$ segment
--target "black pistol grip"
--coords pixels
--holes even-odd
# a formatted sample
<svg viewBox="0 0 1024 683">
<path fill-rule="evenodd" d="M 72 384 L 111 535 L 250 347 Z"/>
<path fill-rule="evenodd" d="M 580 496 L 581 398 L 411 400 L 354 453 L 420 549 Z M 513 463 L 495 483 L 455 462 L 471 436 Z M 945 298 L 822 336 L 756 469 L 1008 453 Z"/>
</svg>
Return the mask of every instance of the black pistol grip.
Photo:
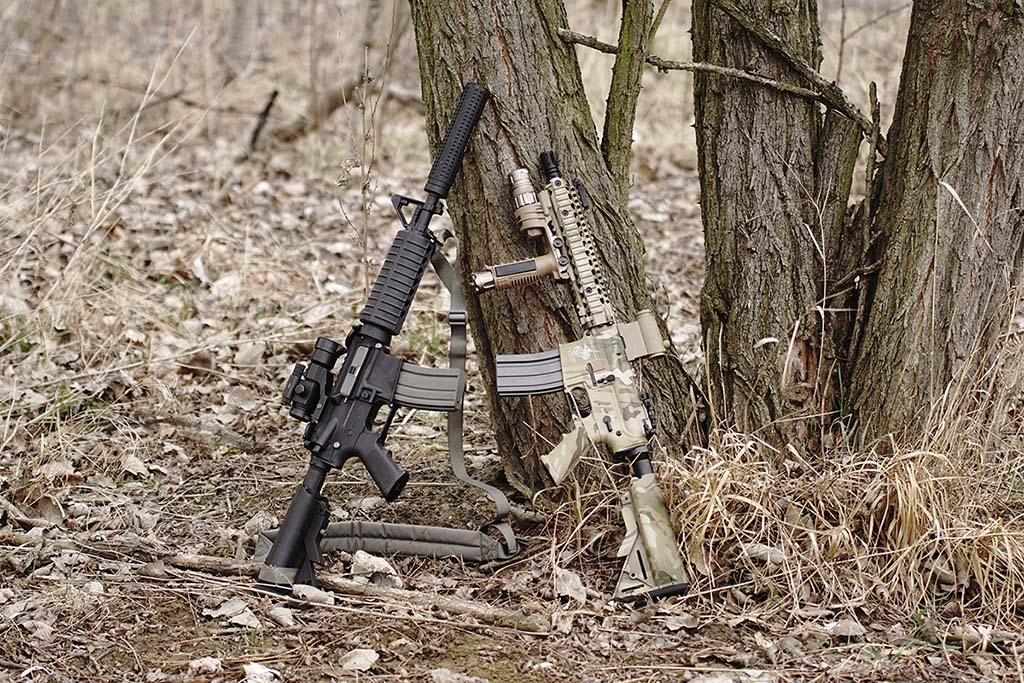
<svg viewBox="0 0 1024 683">
<path fill-rule="evenodd" d="M 446 198 L 453 183 L 468 145 L 469 140 L 490 94 L 486 88 L 476 83 L 468 83 L 463 90 L 458 106 L 434 163 L 424 188 L 426 192 L 435 194 L 442 198 Z"/>
<path fill-rule="evenodd" d="M 528 354 L 498 354 L 495 361 L 497 393 L 503 396 L 517 396 L 536 395 L 564 391 L 564 380 L 559 348 L 550 351 Z"/>
<path fill-rule="evenodd" d="M 363 323 L 375 325 L 386 330 L 393 336 L 400 332 L 425 270 L 435 247 L 435 240 L 428 231 L 400 230 L 393 241 L 366 303 L 359 317 Z"/>
<path fill-rule="evenodd" d="M 357 440 L 355 448 L 356 454 L 378 487 L 383 498 L 388 502 L 392 502 L 399 496 L 408 480 L 409 476 L 394 460 L 389 453 L 379 441 L 379 434 L 367 430 Z"/>
</svg>

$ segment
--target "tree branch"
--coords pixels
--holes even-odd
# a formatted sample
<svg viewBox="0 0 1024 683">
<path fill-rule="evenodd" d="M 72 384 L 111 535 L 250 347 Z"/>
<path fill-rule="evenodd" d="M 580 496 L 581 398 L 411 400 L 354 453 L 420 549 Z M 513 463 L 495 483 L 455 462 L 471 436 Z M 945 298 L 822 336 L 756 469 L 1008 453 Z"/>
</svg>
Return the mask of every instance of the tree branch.
<svg viewBox="0 0 1024 683">
<path fill-rule="evenodd" d="M 870 140 L 873 133 L 873 124 L 858 107 L 850 101 L 841 88 L 834 82 L 829 81 L 804 60 L 790 51 L 784 40 L 768 28 L 751 20 L 730 0 L 713 0 L 714 3 L 750 33 L 756 37 L 770 49 L 775 52 L 792 68 L 814 86 L 821 95 L 825 104 L 849 117 L 858 124 L 866 138 Z M 878 141 L 878 150 L 884 157 L 886 150 L 885 139 L 879 136 Z"/>
<path fill-rule="evenodd" d="M 628 192 L 630 181 L 630 166 L 632 154 L 632 137 L 638 98 L 641 87 L 644 61 L 648 48 L 648 38 L 653 19 L 653 0 L 633 0 L 624 4 L 617 49 L 608 96 L 601 142 L 601 151 L 611 176 L 624 197 Z"/>
<path fill-rule="evenodd" d="M 648 35 L 648 45 L 653 45 L 654 39 L 672 0 L 662 0 L 662 3 L 651 25 Z"/>
<path fill-rule="evenodd" d="M 699 62 L 682 62 L 665 59 L 650 53 L 645 59 L 646 63 L 656 67 L 660 71 L 665 72 L 673 70 L 710 73 L 745 80 L 797 96 L 826 103 L 825 97 L 815 91 L 766 78 L 743 70 Z M 564 42 L 581 45 L 609 54 L 615 54 L 619 48 L 591 36 L 560 28 L 557 33 Z"/>
</svg>

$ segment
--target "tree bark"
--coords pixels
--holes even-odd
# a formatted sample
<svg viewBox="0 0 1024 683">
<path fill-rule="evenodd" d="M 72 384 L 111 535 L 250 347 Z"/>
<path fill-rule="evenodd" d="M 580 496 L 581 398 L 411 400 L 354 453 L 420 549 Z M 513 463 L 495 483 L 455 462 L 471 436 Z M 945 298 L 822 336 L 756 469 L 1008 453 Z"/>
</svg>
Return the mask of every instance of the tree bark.
<svg viewBox="0 0 1024 683">
<path fill-rule="evenodd" d="M 834 357 L 822 310 L 838 251 L 860 135 L 857 123 L 831 112 L 823 119 L 818 103 L 740 80 L 709 73 L 695 74 L 695 109 L 707 273 L 700 307 L 714 418 L 756 433 L 771 442 L 813 447 L 826 424 Z M 694 61 L 742 69 L 783 83 L 807 85 L 787 61 L 735 21 L 713 0 L 695 0 L 693 7 Z M 816 3 L 801 0 L 782 4 L 742 3 L 738 8 L 750 22 L 765 27 L 781 38 L 796 57 L 815 67 L 820 62 Z"/>
<path fill-rule="evenodd" d="M 654 308 L 643 269 L 643 244 L 626 211 L 626 200 L 602 156 L 575 52 L 558 37 L 557 29 L 567 27 L 566 13 L 560 0 L 511 0 L 495 3 L 479 0 L 464 0 L 457 9 L 441 0 L 413 0 L 412 7 L 429 139 L 436 150 L 465 82 L 476 81 L 486 86 L 494 96 L 477 129 L 448 205 L 459 242 L 464 286 L 470 291 L 468 274 L 488 264 L 501 263 L 533 256 L 535 247 L 518 234 L 506 175 L 516 167 L 529 167 L 539 187 L 538 153 L 552 148 L 559 154 L 564 173 L 582 178 L 592 198 L 595 235 L 603 264 L 614 286 L 610 296 L 623 321 L 632 320 L 637 310 Z M 581 329 L 567 288 L 544 282 L 513 290 L 493 291 L 481 297 L 467 296 L 471 330 L 475 340 L 479 370 L 488 392 L 493 426 L 510 483 L 527 493 L 546 485 L 539 459 L 571 427 L 564 397 L 498 398 L 495 394 L 493 361 L 496 353 L 534 353 L 580 337 Z M 659 411 L 659 440 L 678 453 L 689 440 L 681 434 L 692 410 L 679 361 L 666 358 L 645 362 L 642 371 Z"/>
<path fill-rule="evenodd" d="M 1019 4 L 991 1 L 980 2 L 928 0 L 914 4 L 894 120 L 889 137 L 890 153 L 883 166 L 882 189 L 874 225 L 880 234 L 876 254 L 882 259 L 853 376 L 852 403 L 869 439 L 895 432 L 915 437 L 937 403 L 949 407 L 971 389 L 990 366 L 997 336 L 1005 328 L 1008 292 L 1020 281 L 1024 235 L 1024 20 Z"/>
</svg>

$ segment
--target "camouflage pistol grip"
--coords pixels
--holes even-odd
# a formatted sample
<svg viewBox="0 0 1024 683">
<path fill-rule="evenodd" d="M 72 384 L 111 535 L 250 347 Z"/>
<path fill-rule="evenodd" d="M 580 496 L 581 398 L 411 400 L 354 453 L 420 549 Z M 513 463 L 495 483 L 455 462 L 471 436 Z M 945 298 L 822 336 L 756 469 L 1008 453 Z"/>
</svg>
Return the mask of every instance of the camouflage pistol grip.
<svg viewBox="0 0 1024 683">
<path fill-rule="evenodd" d="M 583 453 L 593 442 L 593 422 L 588 419 L 576 418 L 574 427 L 569 433 L 565 434 L 557 445 L 547 454 L 541 457 L 542 461 L 556 485 L 560 485 L 579 461 Z"/>
<path fill-rule="evenodd" d="M 634 479 L 622 499 L 622 511 L 626 533 L 617 556 L 626 558 L 613 596 L 620 598 L 642 595 L 653 598 L 685 592 L 689 586 L 682 559 L 663 496 L 653 473 L 649 473 Z"/>
</svg>

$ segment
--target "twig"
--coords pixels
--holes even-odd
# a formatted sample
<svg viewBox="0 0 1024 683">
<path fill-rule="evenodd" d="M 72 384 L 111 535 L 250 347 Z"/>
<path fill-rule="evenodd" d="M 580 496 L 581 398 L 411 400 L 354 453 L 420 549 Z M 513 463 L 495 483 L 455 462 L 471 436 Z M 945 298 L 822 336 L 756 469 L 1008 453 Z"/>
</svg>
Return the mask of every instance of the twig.
<svg viewBox="0 0 1024 683">
<path fill-rule="evenodd" d="M 254 129 L 242 158 L 242 162 L 248 160 L 254 151 L 259 137 L 263 130 L 267 122 L 271 110 L 279 93 L 275 87 L 272 91 L 265 105 L 261 111 Z"/>
<path fill-rule="evenodd" d="M 647 44 L 652 46 L 655 37 L 666 14 L 671 1 L 672 0 L 662 0 L 662 3 L 652 23 L 649 31 Z"/>
<path fill-rule="evenodd" d="M 798 73 L 814 86 L 822 96 L 825 103 L 857 122 L 866 137 L 871 137 L 873 128 L 871 122 L 859 108 L 851 102 L 839 86 L 834 82 L 829 81 L 804 60 L 793 53 L 783 39 L 765 26 L 754 22 L 748 17 L 730 0 L 714 0 L 715 3 L 733 19 L 778 55 Z M 884 156 L 886 152 L 885 140 L 880 135 L 878 147 L 880 153 Z"/>
<path fill-rule="evenodd" d="M 320 584 L 324 587 L 345 595 L 392 600 L 402 604 L 441 610 L 474 618 L 489 624 L 534 633 L 543 634 L 548 632 L 548 625 L 542 615 L 531 614 L 494 607 L 483 603 L 450 596 L 363 584 L 344 578 L 321 573 L 317 577 Z M 261 568 L 260 563 L 239 561 L 203 555 L 180 554 L 162 558 L 165 563 L 174 567 L 230 576 L 256 576 Z"/>
<path fill-rule="evenodd" d="M 678 70 L 693 72 L 706 72 L 745 80 L 801 97 L 818 101 L 825 102 L 824 96 L 812 90 L 769 79 L 743 70 L 700 62 L 683 62 L 665 59 L 649 53 L 644 61 L 664 72 Z M 593 37 L 563 28 L 559 28 L 558 33 L 561 39 L 567 43 L 578 44 L 609 54 L 617 54 L 617 47 Z"/>
</svg>

